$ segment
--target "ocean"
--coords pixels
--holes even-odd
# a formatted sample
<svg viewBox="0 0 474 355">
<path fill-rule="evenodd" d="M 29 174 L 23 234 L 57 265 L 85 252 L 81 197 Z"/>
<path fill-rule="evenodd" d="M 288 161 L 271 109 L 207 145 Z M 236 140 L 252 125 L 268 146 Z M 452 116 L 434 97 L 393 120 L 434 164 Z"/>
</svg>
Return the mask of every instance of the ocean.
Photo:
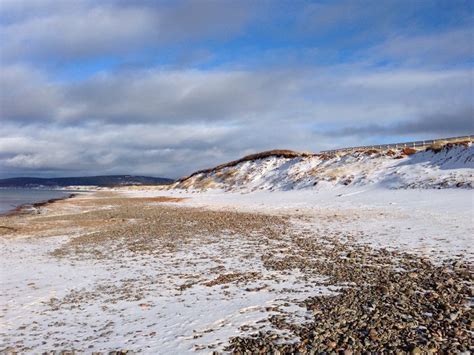
<svg viewBox="0 0 474 355">
<path fill-rule="evenodd" d="M 61 190 L 48 190 L 30 189 L 18 188 L 16 189 L 0 189 L 0 214 L 2 214 L 24 204 L 29 204 L 46 201 L 50 199 L 60 198 L 65 197 L 71 194 L 71 191 Z"/>
</svg>

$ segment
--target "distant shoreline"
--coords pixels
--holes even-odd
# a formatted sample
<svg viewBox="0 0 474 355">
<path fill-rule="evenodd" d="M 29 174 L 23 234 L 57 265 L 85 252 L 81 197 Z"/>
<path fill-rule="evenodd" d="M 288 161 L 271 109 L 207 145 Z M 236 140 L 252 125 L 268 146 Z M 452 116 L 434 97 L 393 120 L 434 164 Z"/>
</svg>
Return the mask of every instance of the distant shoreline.
<svg viewBox="0 0 474 355">
<path fill-rule="evenodd" d="M 54 203 L 63 200 L 70 199 L 76 197 L 79 193 L 72 193 L 63 197 L 54 198 L 33 203 L 26 203 L 19 205 L 12 209 L 3 213 L 0 213 L 0 216 L 7 216 L 5 217 L 13 216 L 30 215 L 35 213 L 38 213 L 40 208 Z"/>
</svg>

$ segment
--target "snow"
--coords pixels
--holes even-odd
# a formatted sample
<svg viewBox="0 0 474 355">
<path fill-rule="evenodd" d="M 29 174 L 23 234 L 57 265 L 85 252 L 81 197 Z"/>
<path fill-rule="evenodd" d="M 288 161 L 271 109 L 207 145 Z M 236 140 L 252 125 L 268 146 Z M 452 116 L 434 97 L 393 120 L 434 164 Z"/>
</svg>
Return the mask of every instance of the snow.
<svg viewBox="0 0 474 355">
<path fill-rule="evenodd" d="M 182 205 L 220 210 L 224 209 L 288 215 L 305 215 L 311 217 L 318 226 L 328 230 L 357 234 L 359 242 L 382 248 L 392 248 L 442 259 L 462 255 L 470 258 L 474 258 L 474 191 L 469 189 L 421 189 L 397 190 L 374 186 L 367 187 L 333 187 L 325 189 L 278 191 L 259 190 L 251 193 L 225 192 L 218 190 L 211 190 L 204 192 L 188 192 L 179 190 L 163 191 L 130 191 L 122 193 L 135 196 L 160 196 L 189 197 Z"/>
<path fill-rule="evenodd" d="M 308 277 L 297 270 L 287 271 L 270 271 L 265 269 L 258 254 L 242 259 L 242 250 L 255 250 L 256 245 L 246 245 L 233 237 L 221 235 L 202 244 L 192 243 L 178 253 L 162 254 L 158 260 L 148 255 L 125 255 L 116 260 L 97 260 L 91 264 L 91 260 L 59 260 L 49 257 L 48 253 L 67 241 L 69 237 L 26 239 L 4 241 L 0 263 L 1 281 L 2 326 L 0 330 L 3 342 L 0 347 L 13 346 L 19 341 L 38 352 L 61 348 L 71 349 L 69 344 L 77 344 L 76 349 L 92 346 L 89 351 L 105 351 L 125 349 L 140 350 L 146 353 L 181 354 L 199 351 L 209 352 L 208 346 L 221 351 L 230 337 L 245 333 L 241 327 L 256 327 L 269 330 L 267 319 L 270 314 L 287 313 L 296 321 L 303 322 L 309 317 L 305 308 L 293 305 L 287 309 L 284 305 L 288 301 L 303 300 L 311 296 L 332 294 L 337 288 L 321 286 L 322 277 Z M 259 278 L 210 286 L 204 285 L 215 277 L 210 270 L 216 267 L 224 268 L 227 273 L 241 273 L 258 272 Z M 187 282 L 193 282 L 193 288 L 179 290 Z M 278 307 L 279 311 L 267 310 L 267 307 Z M 288 336 L 287 341 L 295 340 Z"/>
<path fill-rule="evenodd" d="M 252 241 L 243 242 L 224 234 L 209 237 L 205 244 L 200 237 L 176 253 L 163 253 L 158 260 L 146 254 L 139 256 L 131 254 L 105 260 L 56 259 L 47 254 L 67 242 L 72 236 L 2 240 L 2 257 L 0 261 L 2 318 L 0 348 L 21 343 L 38 352 L 61 348 L 71 349 L 70 344 L 77 344 L 74 348 L 96 351 L 127 349 L 164 354 L 221 351 L 230 337 L 244 334 L 258 328 L 265 331 L 271 329 L 266 319 L 273 313 L 286 314 L 295 322 L 305 322 L 310 316 L 297 302 L 311 296 L 333 294 L 338 288 L 326 285 L 320 276 L 302 275 L 299 270 L 271 271 L 264 268 L 259 253 L 242 257 L 242 250 L 260 250 Z M 231 210 L 293 216 L 296 224 L 301 216 L 307 217 L 301 228 L 340 233 L 342 239 L 346 233 L 356 237 L 358 242 L 381 248 L 392 248 L 431 257 L 435 260 L 456 257 L 473 259 L 474 199 L 473 190 L 456 189 L 428 190 L 419 189 L 395 190 L 377 187 L 335 187 L 323 190 L 261 191 L 245 193 L 215 191 L 199 192 L 144 190 L 121 191 L 131 197 L 171 196 L 189 198 L 178 205 L 221 210 Z M 207 286 L 216 276 L 212 269 L 220 266 L 227 273 L 259 273 L 259 277 L 242 281 Z M 281 331 L 282 341 L 296 341 L 289 335 Z M 194 284 L 191 288 L 179 288 L 188 283 Z M 285 307 L 287 300 L 292 300 L 290 307 Z"/>
<path fill-rule="evenodd" d="M 330 157 L 315 156 L 291 158 L 273 156 L 267 158 L 243 162 L 235 166 L 227 167 L 208 173 L 199 173 L 175 186 L 179 188 L 204 190 L 211 188 L 247 192 L 262 190 L 322 189 L 335 186 L 360 186 L 375 185 L 392 189 L 407 188 L 419 188 L 474 187 L 474 145 L 458 145 L 435 152 L 430 150 L 418 152 L 409 156 L 404 156 L 401 151 L 381 152 L 373 153 L 365 151 L 344 153 Z"/>
</svg>

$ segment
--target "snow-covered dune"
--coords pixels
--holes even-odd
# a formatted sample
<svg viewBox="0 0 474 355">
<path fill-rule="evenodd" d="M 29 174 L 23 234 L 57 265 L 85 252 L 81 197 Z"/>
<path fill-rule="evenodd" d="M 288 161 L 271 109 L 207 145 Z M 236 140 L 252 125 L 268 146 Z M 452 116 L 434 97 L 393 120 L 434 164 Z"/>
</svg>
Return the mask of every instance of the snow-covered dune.
<svg viewBox="0 0 474 355">
<path fill-rule="evenodd" d="M 264 158 L 244 159 L 194 174 L 172 185 L 173 188 L 206 190 L 204 189 L 221 189 L 229 191 L 280 190 L 303 189 L 320 189 L 339 185 L 352 186 L 377 185 L 393 189 L 420 188 L 474 188 L 474 147 L 471 143 L 449 144 L 440 149 L 414 150 L 410 149 L 386 150 L 369 149 L 331 154 L 263 154 Z"/>
</svg>

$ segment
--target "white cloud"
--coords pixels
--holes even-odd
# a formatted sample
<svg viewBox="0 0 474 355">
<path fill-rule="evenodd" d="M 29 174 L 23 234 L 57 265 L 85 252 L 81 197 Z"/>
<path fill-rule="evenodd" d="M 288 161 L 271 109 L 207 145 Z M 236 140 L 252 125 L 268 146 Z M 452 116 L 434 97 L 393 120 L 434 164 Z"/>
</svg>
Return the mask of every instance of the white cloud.
<svg viewBox="0 0 474 355">
<path fill-rule="evenodd" d="M 20 174 L 31 170 L 81 174 L 91 171 L 99 173 L 134 173 L 170 176 L 174 177 L 255 151 L 276 148 L 304 150 L 318 150 L 336 144 L 324 136 L 330 129 L 350 138 L 355 131 L 357 137 L 345 139 L 344 144 L 359 144 L 377 132 L 387 134 L 387 128 L 402 134 L 432 132 L 438 134 L 447 128 L 441 122 L 443 117 L 456 116 L 455 132 L 465 135 L 472 110 L 470 96 L 473 74 L 464 70 L 424 71 L 400 70 L 365 72 L 363 66 L 348 72 L 346 68 L 313 69 L 280 71 L 160 70 L 108 73 L 77 83 L 54 83 L 39 72 L 25 67 L 3 68 L 10 95 L 0 95 L 9 102 L 1 110 L 2 131 L 0 135 L 0 170 Z"/>
<path fill-rule="evenodd" d="M 14 61 L 20 59 L 43 58 L 56 61 L 104 56 L 114 54 L 126 55 L 147 46 L 149 50 L 167 43 L 185 40 L 192 41 L 206 38 L 223 39 L 232 34 L 239 32 L 251 16 L 249 2 L 213 1 L 186 1 L 171 3 L 104 1 L 99 2 L 83 0 L 79 1 L 54 1 L 14 2 L 2 0 L 3 20 L 0 27 L 0 37 L 2 41 L 2 57 L 4 61 Z"/>
<path fill-rule="evenodd" d="M 473 115 L 472 28 L 463 6 L 452 6 L 454 13 L 436 12 L 436 19 L 429 19 L 427 23 L 457 18 L 456 28 L 413 31 L 423 9 L 436 10 L 436 3 L 349 1 L 326 4 L 283 2 L 271 14 L 264 11 L 270 2 L 226 1 L 188 1 L 106 0 L 102 1 L 0 0 L 0 39 L 2 43 L 0 77 L 0 174 L 53 174 L 128 173 L 176 176 L 260 150 L 278 148 L 313 150 L 353 144 L 360 145 L 378 135 L 403 134 L 465 134 Z M 221 46 L 230 38 L 245 42 Z"/>
<path fill-rule="evenodd" d="M 454 63 L 474 60 L 474 28 L 470 27 L 447 31 L 420 35 L 400 34 L 388 37 L 380 44 L 366 51 L 365 54 L 375 60 L 383 59 L 392 61 L 395 60 L 405 65 L 415 66 L 440 65 L 448 63 Z"/>
<path fill-rule="evenodd" d="M 385 121 L 418 116 L 431 110 L 438 111 L 447 106 L 464 106 L 469 103 L 472 87 L 472 72 L 468 70 L 437 70 L 417 71 L 409 70 L 369 71 L 353 67 L 351 72 L 330 67 L 326 70 L 286 70 L 252 71 L 198 70 L 148 70 L 102 74 L 77 83 L 53 83 L 36 71 L 23 67 L 4 67 L 0 76 L 0 86 L 6 90 L 2 98 L 1 116 L 3 120 L 30 122 L 54 122 L 65 125 L 82 125 L 96 122 L 122 124 L 153 123 L 170 124 L 224 122 L 228 125 L 234 124 L 241 125 L 254 121 L 278 122 L 282 124 L 303 123 L 323 123 L 340 124 L 356 120 L 360 122 Z"/>
<path fill-rule="evenodd" d="M 32 68 L 19 65 L 13 65 L 0 67 L 0 119 L 4 120 L 25 121 L 30 122 L 38 120 L 39 121 L 58 116 L 57 115 L 58 108 L 62 106 L 65 101 L 60 87 L 48 81 L 46 75 Z"/>
</svg>

